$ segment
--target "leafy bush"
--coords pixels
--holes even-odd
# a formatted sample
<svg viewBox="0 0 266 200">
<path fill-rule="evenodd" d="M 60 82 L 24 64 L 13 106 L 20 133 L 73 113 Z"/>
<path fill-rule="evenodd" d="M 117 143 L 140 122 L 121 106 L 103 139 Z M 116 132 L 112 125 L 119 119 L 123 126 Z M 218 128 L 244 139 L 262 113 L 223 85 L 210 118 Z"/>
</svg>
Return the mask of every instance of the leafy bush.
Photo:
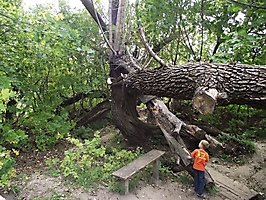
<svg viewBox="0 0 266 200">
<path fill-rule="evenodd" d="M 234 150 L 237 151 L 239 152 L 237 153 L 254 153 L 256 152 L 256 148 L 254 142 L 253 142 L 249 139 L 243 134 L 244 135 L 222 135 L 224 136 L 219 135 L 218 137 L 219 141 L 223 142 L 223 143 L 231 145 L 235 143 L 238 144 L 236 149 Z"/>
<path fill-rule="evenodd" d="M 233 143 L 237 143 L 239 147 L 237 151 L 243 153 L 255 153 L 256 149 L 252 139 L 259 137 L 266 137 L 266 127 L 265 112 L 261 110 L 252 108 L 246 105 L 229 105 L 224 107 L 218 107 L 213 115 L 199 115 L 200 119 L 211 124 L 228 133 L 230 135 L 219 136 L 219 140 L 222 142 L 233 145 Z"/>
<path fill-rule="evenodd" d="M 10 186 L 11 180 L 15 175 L 14 167 L 15 161 L 10 155 L 10 151 L 5 149 L 4 147 L 0 146 L 0 188 L 7 186 Z"/>
<path fill-rule="evenodd" d="M 0 124 L 0 130 L 2 137 L 0 141 L 0 145 L 4 145 L 4 146 L 12 148 L 12 147 L 16 147 L 20 148 L 22 143 L 23 145 L 27 140 L 28 137 L 23 130 L 17 130 L 10 128 L 12 127 L 6 124 Z"/>
<path fill-rule="evenodd" d="M 67 137 L 70 131 L 73 127 L 74 125 L 75 124 L 67 120 L 68 115 L 66 114 L 57 115 L 47 109 L 44 111 L 37 111 L 29 114 L 29 115 L 28 119 L 24 121 L 24 125 L 30 128 L 32 138 L 35 139 L 36 147 L 43 151 L 50 147 L 54 146 L 61 139 Z"/>
<path fill-rule="evenodd" d="M 132 161 L 141 155 L 142 152 L 140 148 L 138 148 L 134 151 L 119 150 L 113 148 L 111 154 L 106 154 L 106 148 L 100 144 L 100 138 L 99 131 L 96 131 L 92 140 L 86 140 L 82 142 L 77 139 L 71 138 L 67 139 L 76 147 L 72 149 L 65 152 L 65 156 L 60 166 L 61 171 L 62 171 L 64 176 L 69 178 L 78 184 L 83 186 L 90 187 L 96 187 L 100 183 L 105 184 L 105 185 L 112 182 L 111 173 L 112 172 L 125 165 Z"/>
</svg>

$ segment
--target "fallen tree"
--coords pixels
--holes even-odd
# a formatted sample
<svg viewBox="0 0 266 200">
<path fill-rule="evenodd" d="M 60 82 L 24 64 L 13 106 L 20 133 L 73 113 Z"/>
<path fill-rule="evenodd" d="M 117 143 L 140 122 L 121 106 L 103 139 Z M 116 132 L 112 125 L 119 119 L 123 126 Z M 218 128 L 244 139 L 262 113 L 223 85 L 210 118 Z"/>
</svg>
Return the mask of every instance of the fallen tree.
<svg viewBox="0 0 266 200">
<path fill-rule="evenodd" d="M 163 135 L 166 140 L 178 163 L 184 167 L 192 175 L 192 169 L 190 161 L 187 158 L 190 149 L 197 147 L 198 142 L 203 138 L 209 141 L 211 145 L 209 150 L 215 153 L 224 153 L 226 149 L 222 144 L 197 126 L 187 124 L 171 113 L 159 97 L 169 97 L 182 100 L 192 100 L 194 108 L 205 115 L 214 112 L 215 106 L 233 104 L 246 104 L 260 108 L 266 108 L 266 66 L 247 65 L 239 64 L 218 64 L 197 62 L 174 66 L 167 64 L 155 54 L 149 45 L 145 37 L 143 29 L 139 28 L 140 36 L 145 47 L 150 54 L 161 66 L 157 68 L 152 68 L 146 69 L 135 62 L 134 58 L 129 54 L 125 55 L 125 45 L 121 43 L 122 30 L 125 20 L 125 1 L 110 1 L 109 8 L 109 42 L 105 39 L 111 50 L 109 58 L 110 66 L 111 102 L 111 110 L 113 118 L 113 122 L 130 144 L 141 146 L 146 149 L 151 148 L 150 144 L 151 138 L 155 135 Z M 155 120 L 156 125 L 149 124 L 140 120 L 136 109 L 137 103 L 140 99 L 147 107 Z M 106 25 L 99 21 L 97 13 L 92 3 L 88 7 L 88 0 L 81 0 L 85 6 L 89 13 L 95 13 L 97 23 L 103 32 Z M 207 183 L 213 185 L 213 180 L 210 175 L 207 178 Z"/>
</svg>

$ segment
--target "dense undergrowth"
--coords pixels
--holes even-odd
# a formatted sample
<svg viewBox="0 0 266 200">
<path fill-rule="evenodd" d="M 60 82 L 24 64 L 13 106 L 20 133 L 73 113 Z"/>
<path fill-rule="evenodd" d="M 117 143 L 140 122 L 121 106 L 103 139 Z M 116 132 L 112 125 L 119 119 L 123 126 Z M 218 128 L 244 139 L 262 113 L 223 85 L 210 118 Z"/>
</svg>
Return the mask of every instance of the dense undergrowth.
<svg viewBox="0 0 266 200">
<path fill-rule="evenodd" d="M 200 115 L 199 118 L 203 121 L 207 122 L 211 125 L 226 133 L 226 135 L 220 135 L 216 138 L 221 142 L 229 145 L 231 144 L 237 144 L 238 147 L 237 154 L 242 154 L 253 153 L 257 150 L 254 144 L 254 141 L 262 139 L 266 139 L 266 115 L 265 111 L 253 108 L 246 105 L 231 105 L 223 107 L 218 107 L 212 115 Z"/>
</svg>

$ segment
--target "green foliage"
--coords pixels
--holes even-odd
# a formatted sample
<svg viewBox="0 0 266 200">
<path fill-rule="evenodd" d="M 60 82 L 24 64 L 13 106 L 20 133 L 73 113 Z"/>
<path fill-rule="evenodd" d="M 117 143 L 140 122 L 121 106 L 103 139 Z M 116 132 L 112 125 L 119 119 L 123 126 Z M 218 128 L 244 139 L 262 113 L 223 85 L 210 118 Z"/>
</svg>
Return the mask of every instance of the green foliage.
<svg viewBox="0 0 266 200">
<path fill-rule="evenodd" d="M 199 115 L 200 119 L 220 129 L 229 134 L 229 135 L 218 136 L 218 140 L 226 144 L 233 145 L 233 143 L 240 145 L 240 147 L 237 151 L 241 153 L 254 153 L 256 150 L 253 140 L 259 138 L 265 138 L 266 134 L 266 127 L 265 112 L 262 110 L 251 108 L 245 105 L 231 105 L 223 107 L 218 107 L 213 115 Z"/>
<path fill-rule="evenodd" d="M 210 124 L 215 126 L 221 130 L 237 137 L 237 138 L 241 137 L 240 141 L 241 140 L 245 139 L 253 139 L 257 137 L 262 137 L 262 138 L 266 136 L 265 132 L 266 128 L 265 112 L 262 110 L 251 108 L 245 105 L 231 105 L 223 107 L 218 107 L 212 115 L 199 115 L 200 119 Z M 236 136 L 241 135 L 243 136 Z"/>
<path fill-rule="evenodd" d="M 203 60 L 212 61 L 216 63 L 227 62 L 230 60 L 237 62 L 255 64 L 265 64 L 265 55 L 264 34 L 265 28 L 262 28 L 266 20 L 264 9 L 258 9 L 226 1 L 215 0 L 199 1 L 179 0 L 167 1 L 162 4 L 162 0 L 140 0 L 136 12 L 137 17 L 136 24 L 145 27 L 145 34 L 154 48 L 153 49 L 158 52 L 160 57 L 174 64 L 186 62 Z M 263 1 L 257 1 L 256 4 L 260 5 L 264 5 Z"/>
<path fill-rule="evenodd" d="M 25 120 L 25 125 L 26 125 L 31 128 L 31 132 L 35 138 L 36 146 L 41 150 L 45 150 L 47 147 L 51 147 L 55 145 L 59 140 L 68 136 L 70 132 L 70 131 L 74 126 L 75 124 L 68 121 L 67 120 L 68 118 L 67 113 L 63 114 L 59 116 L 54 114 L 48 110 L 49 111 L 42 111 L 31 113 L 28 118 L 26 122 Z M 34 127 L 32 127 L 32 124 L 34 124 Z"/>
<path fill-rule="evenodd" d="M 111 191 L 116 192 L 122 195 L 123 194 L 125 193 L 125 189 L 121 184 L 121 182 L 115 179 L 111 179 L 108 185 L 108 186 L 110 190 Z"/>
<path fill-rule="evenodd" d="M 12 141 L 19 145 L 19 141 L 25 141 L 28 137 L 39 149 L 44 150 L 48 147 L 53 146 L 58 140 L 67 136 L 74 125 L 73 121 L 69 119 L 69 114 L 75 113 L 84 108 L 90 109 L 103 99 L 96 99 L 94 96 L 86 101 L 78 102 L 71 105 L 65 109 L 60 107 L 63 101 L 81 93 L 88 94 L 95 90 L 103 90 L 107 88 L 105 81 L 105 75 L 108 69 L 102 57 L 90 47 L 100 43 L 101 37 L 97 38 L 98 32 L 97 26 L 87 14 L 81 10 L 78 12 L 72 12 L 69 6 L 63 1 L 60 2 L 60 12 L 56 14 L 50 7 L 41 6 L 31 9 L 31 12 L 25 12 L 20 5 L 10 1 L 6 2 L 1 0 L 0 13 L 0 18 L 2 23 L 0 37 L 1 46 L 0 51 L 1 56 L 0 85 L 0 120 L 6 122 L 5 112 L 9 111 L 13 113 L 13 118 L 8 120 L 12 123 L 12 128 L 6 124 L 2 125 L 0 129 L 9 130 L 3 140 L 1 139 L 0 144 Z M 12 99 L 16 101 L 14 106 L 7 106 L 8 101 Z M 73 120 L 76 116 L 71 116 Z M 24 134 L 22 131 L 28 130 Z"/>
<path fill-rule="evenodd" d="M 230 144 L 228 145 L 235 143 L 238 145 L 239 145 L 239 147 L 237 151 L 239 151 L 238 153 L 242 154 L 249 153 L 254 153 L 256 152 L 256 148 L 254 142 L 253 142 L 244 135 L 221 135 L 218 136 L 219 141 L 220 141 L 226 144 Z"/>
<path fill-rule="evenodd" d="M 75 130 L 72 134 L 72 137 L 76 138 L 87 139 L 91 137 L 93 135 L 94 131 L 94 130 L 89 127 L 86 127 L 83 126 L 79 127 L 76 129 Z"/>
<path fill-rule="evenodd" d="M 0 145 L 5 145 L 5 146 L 10 148 L 13 147 L 21 147 L 21 144 L 25 144 L 27 140 L 28 136 L 26 135 L 24 131 L 20 130 L 16 130 L 11 127 L 11 125 L 5 124 L 0 124 L 0 130 L 2 137 L 0 141 Z"/>
<path fill-rule="evenodd" d="M 181 184 L 186 184 L 190 185 L 193 184 L 194 181 L 192 177 L 186 172 L 182 173 L 179 173 L 177 177 L 176 178 L 177 181 L 183 183 Z"/>
<path fill-rule="evenodd" d="M 166 179 L 170 177 L 172 178 L 173 176 L 173 172 L 170 168 L 170 166 L 169 168 L 167 164 L 167 166 L 162 166 L 162 164 L 161 164 L 159 169 L 160 173 L 160 179 Z M 172 162 L 170 159 L 170 164 Z"/>
<path fill-rule="evenodd" d="M 20 186 L 16 185 L 12 185 L 10 189 L 10 191 L 14 193 L 14 194 L 18 194 L 21 190 L 22 192 L 22 188 Z"/>
<path fill-rule="evenodd" d="M 214 184 L 215 185 L 213 185 L 210 187 L 208 187 L 208 193 L 212 196 L 216 195 L 219 191 L 218 187 Z"/>
<path fill-rule="evenodd" d="M 0 188 L 7 186 L 10 186 L 12 177 L 15 177 L 15 173 L 14 168 L 15 160 L 11 157 L 10 152 L 11 151 L 6 150 L 4 147 L 0 146 Z"/>
<path fill-rule="evenodd" d="M 77 184 L 88 187 L 96 187 L 100 183 L 108 183 L 111 178 L 111 173 L 122 166 L 130 162 L 138 156 L 139 156 L 141 152 L 139 148 L 135 152 L 123 150 L 118 151 L 114 148 L 111 154 L 106 154 L 106 148 L 100 145 L 100 138 L 99 133 L 100 132 L 96 131 L 93 139 L 89 140 L 85 140 L 83 144 L 79 139 L 69 138 L 69 141 L 75 145 L 75 148 L 72 149 L 65 152 L 65 157 L 60 166 L 62 172 L 64 176 L 69 178 L 77 183 Z"/>
<path fill-rule="evenodd" d="M 107 85 L 105 82 L 108 71 L 108 66 L 101 55 L 90 47 L 97 45 L 97 48 L 104 50 L 104 48 L 99 45 L 102 39 L 98 33 L 98 27 L 88 15 L 86 11 L 82 10 L 74 12 L 67 6 L 65 1 L 60 1 L 60 11 L 55 12 L 50 7 L 40 6 L 31 9 L 27 13 L 21 6 L 20 1 L 10 1 L 0 0 L 0 19 L 1 23 L 0 36 L 0 61 L 0 144 L 9 149 L 15 148 L 14 151 L 18 154 L 16 149 L 37 148 L 44 150 L 54 145 L 60 140 L 68 136 L 75 125 L 74 121 L 76 116 L 71 114 L 81 112 L 82 109 L 89 109 L 103 100 L 94 96 L 84 101 L 84 98 L 68 106 L 60 105 L 66 100 L 81 93 L 86 95 L 96 90 L 101 91 L 107 89 Z M 10 177 L 13 176 L 12 166 L 13 162 L 7 150 L 5 150 L 1 161 L 5 169 L 2 169 L 2 178 L 1 185 L 8 185 Z M 7 118 L 7 113 L 12 114 Z M 13 100 L 14 104 L 10 104 Z"/>
<path fill-rule="evenodd" d="M 59 168 L 59 161 L 61 161 L 57 158 L 52 158 L 54 159 L 47 159 L 45 162 L 49 169 L 49 170 L 45 173 L 50 175 L 56 177 L 60 175 L 61 171 Z"/>
<path fill-rule="evenodd" d="M 1 90 L 0 97 L 0 123 L 1 121 L 0 128 L 1 137 L 0 141 L 0 145 L 4 145 L 13 147 L 27 139 L 27 136 L 24 131 L 20 130 L 16 130 L 12 128 L 12 124 L 11 126 L 8 121 L 6 123 L 5 118 L 5 114 L 8 108 L 7 103 L 9 100 L 16 97 L 16 93 L 12 90 L 10 80 L 5 75 L 5 74 L 0 71 L 0 92 Z"/>
<path fill-rule="evenodd" d="M 108 122 L 108 120 L 100 120 L 102 121 L 98 121 L 94 123 L 91 123 L 89 126 L 89 128 L 90 128 L 95 131 L 97 130 L 101 130 L 99 129 L 106 127 Z"/>
</svg>

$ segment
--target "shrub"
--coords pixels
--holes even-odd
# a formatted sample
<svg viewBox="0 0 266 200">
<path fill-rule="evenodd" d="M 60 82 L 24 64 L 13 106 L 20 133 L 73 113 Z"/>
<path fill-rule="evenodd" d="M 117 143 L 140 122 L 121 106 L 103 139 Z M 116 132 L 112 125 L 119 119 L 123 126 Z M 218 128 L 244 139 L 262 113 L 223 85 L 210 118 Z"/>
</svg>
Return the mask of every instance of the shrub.
<svg viewBox="0 0 266 200">
<path fill-rule="evenodd" d="M 72 138 L 68 138 L 68 142 L 69 141 L 76 146 L 72 149 L 65 152 L 65 156 L 60 166 L 62 172 L 64 176 L 69 178 L 78 184 L 83 186 L 90 187 L 96 187 L 100 183 L 106 185 L 111 182 L 112 182 L 111 173 L 112 172 L 134 160 L 135 158 L 139 157 L 141 153 L 141 149 L 138 148 L 134 151 L 118 150 L 114 148 L 112 150 L 109 154 L 106 154 L 106 148 L 100 144 L 100 138 L 99 131 L 96 131 L 92 140 L 86 140 L 83 142 L 77 139 Z"/>
<path fill-rule="evenodd" d="M 10 151 L 5 148 L 1 146 L 0 147 L 0 188 L 7 186 L 10 186 L 11 180 L 15 175 L 14 167 L 15 161 L 10 155 Z"/>
</svg>

